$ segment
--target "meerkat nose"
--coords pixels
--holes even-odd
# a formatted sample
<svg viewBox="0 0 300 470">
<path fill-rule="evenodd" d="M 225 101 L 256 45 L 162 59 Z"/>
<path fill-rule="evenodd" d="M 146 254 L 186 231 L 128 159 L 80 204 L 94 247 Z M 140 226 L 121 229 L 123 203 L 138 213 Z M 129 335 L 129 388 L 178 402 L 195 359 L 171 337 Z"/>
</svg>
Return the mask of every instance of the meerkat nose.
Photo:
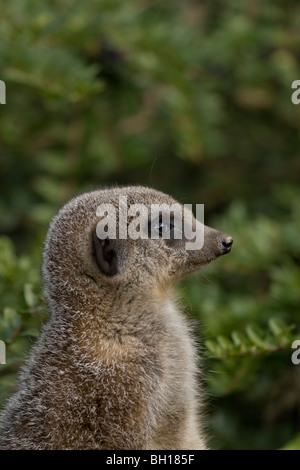
<svg viewBox="0 0 300 470">
<path fill-rule="evenodd" d="M 221 248 L 222 252 L 222 254 L 226 254 L 230 252 L 233 244 L 233 238 L 229 236 L 225 235 L 222 235 L 220 239 Z"/>
<path fill-rule="evenodd" d="M 233 242 L 233 238 L 226 235 L 222 233 L 219 238 L 219 248 L 221 252 L 220 254 L 223 255 L 225 255 L 230 252 Z"/>
</svg>

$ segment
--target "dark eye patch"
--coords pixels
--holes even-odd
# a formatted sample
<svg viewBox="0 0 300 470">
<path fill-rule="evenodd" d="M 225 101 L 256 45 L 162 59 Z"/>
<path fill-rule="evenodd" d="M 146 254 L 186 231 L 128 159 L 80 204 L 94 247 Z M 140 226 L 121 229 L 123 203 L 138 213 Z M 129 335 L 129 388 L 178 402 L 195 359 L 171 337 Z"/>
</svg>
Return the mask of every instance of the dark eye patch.
<svg viewBox="0 0 300 470">
<path fill-rule="evenodd" d="M 155 232 L 156 231 L 159 235 L 159 237 L 162 237 L 164 233 L 165 234 L 169 233 L 169 237 L 167 238 L 171 239 L 174 238 L 174 218 L 171 214 L 170 221 L 165 221 L 162 215 L 160 214 L 159 218 L 153 221 L 150 220 L 148 223 L 148 234 L 151 239 L 151 230 Z"/>
</svg>

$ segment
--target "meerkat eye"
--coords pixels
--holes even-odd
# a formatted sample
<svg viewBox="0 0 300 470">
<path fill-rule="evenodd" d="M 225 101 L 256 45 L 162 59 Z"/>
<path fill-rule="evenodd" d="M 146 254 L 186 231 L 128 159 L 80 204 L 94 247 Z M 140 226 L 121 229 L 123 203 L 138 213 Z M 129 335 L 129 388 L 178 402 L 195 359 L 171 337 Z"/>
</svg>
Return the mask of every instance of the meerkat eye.
<svg viewBox="0 0 300 470">
<path fill-rule="evenodd" d="M 160 234 L 169 232 L 170 231 L 174 229 L 174 226 L 171 222 L 170 224 L 164 223 L 161 220 L 154 225 L 154 229 L 158 231 Z"/>
<path fill-rule="evenodd" d="M 164 221 L 162 216 L 160 216 L 159 219 L 154 222 L 153 221 L 153 226 L 150 221 L 149 226 L 149 233 L 151 233 L 151 229 L 159 233 L 160 237 L 161 236 L 164 234 L 168 233 L 172 234 L 172 232 L 174 229 L 174 224 L 172 220 L 168 221 Z"/>
</svg>

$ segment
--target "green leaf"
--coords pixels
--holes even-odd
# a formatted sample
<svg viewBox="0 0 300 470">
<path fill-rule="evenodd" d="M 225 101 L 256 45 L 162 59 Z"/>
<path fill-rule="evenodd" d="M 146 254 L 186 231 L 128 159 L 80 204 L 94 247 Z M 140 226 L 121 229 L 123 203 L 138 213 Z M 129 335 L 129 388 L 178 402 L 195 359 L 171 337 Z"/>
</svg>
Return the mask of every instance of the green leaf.
<svg viewBox="0 0 300 470">
<path fill-rule="evenodd" d="M 27 284 L 24 285 L 24 295 L 25 301 L 28 307 L 34 307 L 37 303 L 37 298 L 33 291 L 34 287 L 32 284 L 27 283 Z"/>
<path fill-rule="evenodd" d="M 14 336 L 18 331 L 21 325 L 21 318 L 19 314 L 13 308 L 9 307 L 5 307 L 3 311 L 3 316 L 0 320 L 0 338 L 6 342 L 11 342 Z"/>
<path fill-rule="evenodd" d="M 300 450 L 300 434 L 299 434 L 286 444 L 282 447 L 281 446 L 280 450 Z"/>
<path fill-rule="evenodd" d="M 262 349 L 268 349 L 268 343 L 263 339 L 261 330 L 259 329 L 257 325 L 248 325 L 246 328 L 246 332 L 248 336 L 248 337 L 254 345 Z"/>
</svg>

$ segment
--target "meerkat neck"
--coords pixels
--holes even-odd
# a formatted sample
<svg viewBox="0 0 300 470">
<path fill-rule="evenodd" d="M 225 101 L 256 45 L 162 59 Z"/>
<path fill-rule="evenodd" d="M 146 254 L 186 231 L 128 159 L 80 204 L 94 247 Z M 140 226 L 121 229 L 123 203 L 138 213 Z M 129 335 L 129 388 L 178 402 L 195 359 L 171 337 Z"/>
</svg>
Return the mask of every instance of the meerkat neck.
<svg viewBox="0 0 300 470">
<path fill-rule="evenodd" d="M 56 295 L 49 298 L 49 302 L 51 310 L 52 325 L 65 325 L 69 328 L 77 327 L 80 323 L 85 329 L 89 328 L 98 334 L 101 330 L 105 322 L 109 324 L 112 330 L 117 329 L 122 325 L 122 330 L 129 334 L 131 332 L 137 333 L 137 325 L 142 317 L 147 317 L 147 324 L 150 328 L 155 324 L 160 321 L 159 318 L 163 316 L 166 304 L 174 302 L 175 294 L 171 288 L 153 287 L 146 290 L 141 290 L 133 288 L 128 284 L 127 289 L 120 285 L 104 285 L 100 288 L 96 285 L 91 284 L 83 289 L 72 289 L 72 285 L 67 288 L 59 290 L 59 297 Z"/>
</svg>

